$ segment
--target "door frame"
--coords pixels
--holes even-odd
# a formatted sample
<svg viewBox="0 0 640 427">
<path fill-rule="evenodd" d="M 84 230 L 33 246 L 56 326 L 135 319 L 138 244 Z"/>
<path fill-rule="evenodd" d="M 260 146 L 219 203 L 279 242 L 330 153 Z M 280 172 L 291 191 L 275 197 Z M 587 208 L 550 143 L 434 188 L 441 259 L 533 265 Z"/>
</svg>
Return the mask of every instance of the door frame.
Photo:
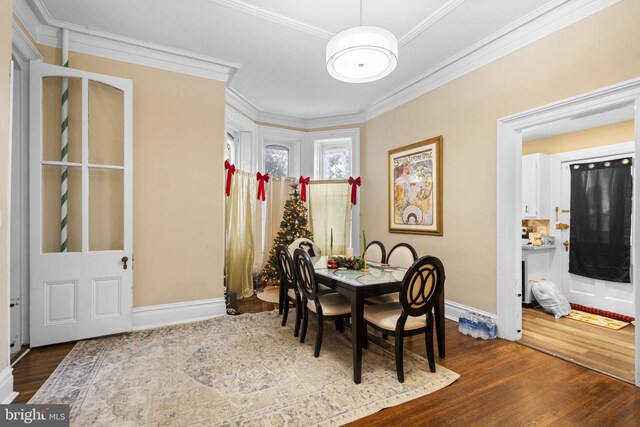
<svg viewBox="0 0 640 427">
<path fill-rule="evenodd" d="M 569 120 L 626 106 L 634 105 L 635 152 L 640 152 L 640 78 L 637 78 L 499 119 L 497 123 L 497 311 L 498 336 L 511 341 L 520 340 L 522 333 L 521 280 L 520 268 L 522 259 L 520 228 L 522 133 L 526 130 L 560 120 Z M 635 384 L 640 387 L 640 334 L 635 333 Z M 634 283 L 636 277 L 640 277 L 640 251 L 633 250 L 631 278 Z M 634 247 L 640 240 L 640 215 L 636 215 L 633 220 L 633 231 L 632 240 Z M 636 185 L 633 190 L 633 208 L 637 213 L 640 206 L 640 189 Z M 635 317 L 640 318 L 640 292 L 635 292 Z M 632 170 L 635 175 L 638 171 L 638 166 L 635 161 Z"/>
<path fill-rule="evenodd" d="M 31 62 L 40 62 L 43 58 L 38 50 L 17 23 L 12 21 L 12 58 L 20 72 L 19 82 L 20 86 L 20 129 L 13 129 L 13 132 L 20 132 L 21 153 L 12 153 L 11 163 L 14 155 L 20 155 L 20 176 L 22 181 L 20 198 L 22 205 L 22 209 L 20 221 L 21 235 L 21 254 L 19 258 L 21 282 L 21 297 L 20 301 L 21 319 L 21 331 L 22 345 L 29 344 L 30 340 L 30 319 L 29 300 L 30 292 L 29 267 L 30 249 L 29 232 L 29 163 L 30 121 L 29 108 L 30 66 Z M 7 336 L 10 337 L 10 324 L 7 323 Z M 10 228 L 14 227 L 15 218 L 11 218 Z M 11 287 L 9 282 L 9 293 Z"/>
</svg>

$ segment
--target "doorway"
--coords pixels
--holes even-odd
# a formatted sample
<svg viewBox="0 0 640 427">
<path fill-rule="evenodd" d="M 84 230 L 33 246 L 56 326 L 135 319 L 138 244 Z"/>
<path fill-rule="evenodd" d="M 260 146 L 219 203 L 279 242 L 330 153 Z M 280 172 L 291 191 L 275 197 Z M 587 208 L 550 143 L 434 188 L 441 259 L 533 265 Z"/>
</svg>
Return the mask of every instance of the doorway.
<svg viewBox="0 0 640 427">
<path fill-rule="evenodd" d="M 635 125 L 635 152 L 638 148 L 640 129 L 640 79 L 635 79 L 551 104 L 543 106 L 498 120 L 497 217 L 497 296 L 498 332 L 500 337 L 511 340 L 518 340 L 522 338 L 522 280 L 521 263 L 522 259 L 520 218 L 522 194 L 521 167 L 523 132 L 546 126 L 563 121 L 571 121 L 579 118 L 622 108 L 632 108 Z M 639 353 L 639 336 L 635 335 L 635 383 L 640 386 Z M 640 274 L 640 260 L 636 250 L 633 254 L 631 276 L 632 280 Z M 633 218 L 633 232 L 632 241 L 636 242 L 640 237 L 638 216 Z M 633 189 L 634 210 L 637 211 L 640 192 L 637 186 Z M 640 294 L 636 292 L 634 297 L 635 303 L 635 317 L 637 318 Z M 636 164 L 631 168 L 635 176 Z"/>
<path fill-rule="evenodd" d="M 629 166 L 634 156 L 634 135 L 633 110 L 625 109 L 603 122 L 598 115 L 586 117 L 578 125 L 573 120 L 569 129 L 557 129 L 558 135 L 538 137 L 524 132 L 523 151 L 523 164 L 534 159 L 539 162 L 545 171 L 545 180 L 534 181 L 534 190 L 544 202 L 527 214 L 523 207 L 523 225 L 530 234 L 524 236 L 542 234 L 545 245 L 532 247 L 530 240 L 523 239 L 523 255 L 526 289 L 531 291 L 536 285 L 526 281 L 545 279 L 548 286 L 555 285 L 577 311 L 571 316 L 556 318 L 539 306 L 533 294 L 523 297 L 521 344 L 628 382 L 634 383 L 634 343 L 635 327 L 626 317 L 634 317 L 634 286 L 620 278 L 604 279 L 612 270 L 600 275 L 574 268 L 569 274 L 569 255 L 576 261 L 590 267 L 597 265 L 611 267 L 611 260 L 599 255 L 596 263 L 592 263 L 592 255 L 603 242 L 597 240 L 599 224 L 606 227 L 605 235 L 616 232 L 615 224 L 623 225 L 624 221 L 609 222 L 605 216 L 611 212 L 596 210 L 595 216 L 581 223 L 588 226 L 588 233 L 580 223 L 580 213 L 589 210 L 580 204 L 590 203 L 590 207 L 611 207 L 612 194 L 600 191 L 613 185 L 610 180 L 613 174 L 622 173 L 618 177 L 626 176 L 630 185 Z M 528 197 L 524 189 L 536 175 L 523 166 L 523 205 L 536 206 L 534 197 Z M 630 195 L 619 186 L 616 195 L 630 208 Z M 576 178 L 585 174 L 589 176 L 588 182 L 577 180 L 572 187 L 572 169 Z M 574 252 L 573 243 L 590 242 Z M 581 196 L 572 201 L 572 190 Z M 571 220 L 572 214 L 576 216 L 577 228 Z M 621 237 L 613 239 L 619 243 L 626 240 Z M 615 321 L 604 321 L 610 316 Z M 623 257 L 616 257 L 624 264 Z M 611 232 L 608 227 L 613 224 Z"/>
</svg>

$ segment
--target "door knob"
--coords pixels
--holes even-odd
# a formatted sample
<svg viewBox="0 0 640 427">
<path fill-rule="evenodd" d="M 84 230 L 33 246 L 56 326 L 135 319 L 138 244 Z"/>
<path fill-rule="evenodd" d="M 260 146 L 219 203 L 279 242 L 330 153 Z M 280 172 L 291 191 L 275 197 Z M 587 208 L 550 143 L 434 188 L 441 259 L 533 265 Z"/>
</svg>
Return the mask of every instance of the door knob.
<svg viewBox="0 0 640 427">
<path fill-rule="evenodd" d="M 123 263 L 123 269 L 126 270 L 127 268 L 127 264 L 128 260 L 129 260 L 127 256 L 123 256 L 121 260 Z"/>
<path fill-rule="evenodd" d="M 569 251 L 569 243 L 568 241 L 564 241 L 563 244 L 564 247 L 567 252 Z"/>
</svg>

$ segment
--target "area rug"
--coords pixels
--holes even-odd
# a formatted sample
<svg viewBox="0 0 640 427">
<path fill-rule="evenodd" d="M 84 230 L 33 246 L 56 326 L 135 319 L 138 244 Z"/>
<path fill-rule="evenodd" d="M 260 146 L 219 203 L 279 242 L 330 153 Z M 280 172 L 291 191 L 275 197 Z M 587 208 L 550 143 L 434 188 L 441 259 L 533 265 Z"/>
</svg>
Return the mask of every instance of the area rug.
<svg viewBox="0 0 640 427">
<path fill-rule="evenodd" d="M 602 327 L 613 330 L 618 330 L 623 328 L 629 325 L 629 323 L 594 314 L 576 310 L 572 310 L 572 312 L 565 317 L 575 320 Z"/>
<path fill-rule="evenodd" d="M 263 301 L 272 303 L 277 304 L 279 303 L 279 286 L 267 286 L 260 292 L 256 293 L 257 298 Z"/>
<path fill-rule="evenodd" d="M 291 326 L 281 327 L 277 311 L 220 317 L 205 321 L 131 333 L 79 342 L 29 403 L 69 403 L 71 426 L 210 425 L 282 426 L 297 425 L 335 426 L 348 422 L 436 391 L 454 382 L 460 375 L 438 365 L 436 374 L 429 372 L 426 359 L 405 351 L 405 383 L 397 382 L 392 346 L 380 339 L 382 347 L 372 343 L 363 353 L 362 384 L 353 383 L 351 343 L 347 332 L 340 334 L 333 328 L 326 326 L 320 358 L 313 358 L 314 324 L 310 324 L 306 344 L 293 337 Z"/>
</svg>

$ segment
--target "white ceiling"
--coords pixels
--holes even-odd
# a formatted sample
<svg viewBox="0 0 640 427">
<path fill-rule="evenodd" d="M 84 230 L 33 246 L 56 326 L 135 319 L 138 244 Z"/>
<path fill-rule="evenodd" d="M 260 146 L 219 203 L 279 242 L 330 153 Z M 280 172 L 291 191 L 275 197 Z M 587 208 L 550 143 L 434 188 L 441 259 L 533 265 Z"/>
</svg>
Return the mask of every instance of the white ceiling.
<svg viewBox="0 0 640 427">
<path fill-rule="evenodd" d="M 30 0 L 30 4 L 43 8 L 50 21 L 61 27 L 82 28 L 89 33 L 98 32 L 182 50 L 215 58 L 222 63 L 237 64 L 238 69 L 230 83 L 230 88 L 260 111 L 305 119 L 358 113 L 391 96 L 418 80 L 429 70 L 491 40 L 498 40 L 507 27 L 514 28 L 572 0 L 363 0 L 362 24 L 384 27 L 394 33 L 399 40 L 399 64 L 390 76 L 376 82 L 357 84 L 339 82 L 328 75 L 325 64 L 325 49 L 327 41 L 333 34 L 359 24 L 359 0 L 351 0 L 40 0 Z"/>
</svg>

